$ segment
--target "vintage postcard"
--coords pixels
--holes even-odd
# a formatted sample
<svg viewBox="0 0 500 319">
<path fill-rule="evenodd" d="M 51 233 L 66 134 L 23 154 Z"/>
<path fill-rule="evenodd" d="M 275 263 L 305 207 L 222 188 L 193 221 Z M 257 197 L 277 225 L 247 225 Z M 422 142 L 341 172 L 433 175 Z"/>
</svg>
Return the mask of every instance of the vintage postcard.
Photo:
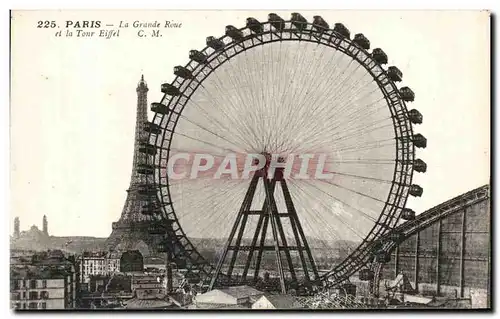
<svg viewBox="0 0 500 319">
<path fill-rule="evenodd" d="M 11 11 L 11 161 L 10 306 L 17 311 L 70 310 L 198 310 L 348 310 L 491 309 L 490 112 L 490 13 L 486 11 L 172 11 L 164 10 L 24 11 Z"/>
</svg>

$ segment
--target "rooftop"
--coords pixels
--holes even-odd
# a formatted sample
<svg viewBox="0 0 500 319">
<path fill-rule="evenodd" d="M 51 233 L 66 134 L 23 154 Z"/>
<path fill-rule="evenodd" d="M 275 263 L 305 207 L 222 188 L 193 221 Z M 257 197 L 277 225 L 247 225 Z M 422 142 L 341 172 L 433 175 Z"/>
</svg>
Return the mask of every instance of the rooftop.
<svg viewBox="0 0 500 319">
<path fill-rule="evenodd" d="M 288 295 L 274 295 L 266 294 L 263 298 L 265 297 L 276 309 L 294 309 L 303 308 L 303 307 L 297 300 L 294 296 Z"/>
<path fill-rule="evenodd" d="M 170 302 L 164 299 L 142 299 L 134 298 L 127 301 L 125 307 L 127 309 L 136 309 L 157 308 L 170 308 L 174 307 L 173 303 Z"/>
<path fill-rule="evenodd" d="M 249 286 L 244 285 L 242 286 L 235 286 L 224 288 L 219 290 L 224 292 L 228 294 L 237 299 L 249 297 L 250 296 L 261 295 L 265 294 L 263 292 Z"/>
<path fill-rule="evenodd" d="M 166 263 L 165 259 L 160 257 L 144 257 L 144 264 L 156 265 L 157 264 L 161 265 Z"/>
<path fill-rule="evenodd" d="M 82 255 L 82 257 L 87 258 L 104 258 L 109 253 L 102 251 L 84 251 Z"/>
<path fill-rule="evenodd" d="M 71 267 L 65 266 L 55 266 L 51 265 L 47 266 L 40 266 L 26 265 L 22 267 L 20 266 L 11 266 L 10 275 L 11 279 L 61 279 L 72 275 Z"/>
</svg>

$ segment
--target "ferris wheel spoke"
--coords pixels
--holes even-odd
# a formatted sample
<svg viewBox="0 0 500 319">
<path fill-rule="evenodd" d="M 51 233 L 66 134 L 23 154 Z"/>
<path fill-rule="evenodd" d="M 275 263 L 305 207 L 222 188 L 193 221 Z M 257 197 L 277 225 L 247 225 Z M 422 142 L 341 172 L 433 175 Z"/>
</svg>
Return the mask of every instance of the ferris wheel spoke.
<svg viewBox="0 0 500 319">
<path fill-rule="evenodd" d="M 344 131 L 344 128 L 351 127 L 354 123 L 358 122 L 362 122 L 369 115 L 374 117 L 374 119 L 381 117 L 383 117 L 388 120 L 391 119 L 391 116 L 381 111 L 385 110 L 387 107 L 384 102 L 384 97 L 381 98 L 361 107 L 361 109 L 356 108 L 352 108 L 353 112 L 347 114 L 344 122 L 340 122 L 337 120 L 332 122 L 333 126 L 337 128 L 340 131 Z"/>
<path fill-rule="evenodd" d="M 372 222 L 376 222 L 376 219 L 370 215 L 351 205 L 328 192 L 325 191 L 316 185 L 315 185 L 311 182 L 306 180 L 305 183 L 314 188 L 331 198 L 335 201 L 342 204 L 343 205 L 350 208 Z"/>
<path fill-rule="evenodd" d="M 317 196 L 308 191 L 296 184 L 295 186 L 304 194 L 308 196 L 311 200 L 317 204 L 324 206 L 327 210 L 331 210 L 331 207 L 330 207 L 323 202 L 317 200 Z M 339 215 L 335 214 L 330 214 L 329 216 L 333 217 L 349 229 L 355 235 L 361 239 L 363 239 L 363 236 L 356 231 L 351 225 L 344 220 Z M 316 218 L 322 219 L 321 220 L 322 224 L 325 225 L 329 225 L 330 223 L 323 219 L 322 215 L 325 215 L 319 212 L 313 207 L 310 208 L 317 212 Z"/>
<path fill-rule="evenodd" d="M 349 121 L 347 115 L 344 121 L 338 124 L 334 121 L 326 128 L 319 126 L 319 121 L 315 121 L 314 125 L 308 130 L 308 134 L 304 134 L 301 140 L 303 141 L 306 140 L 308 141 L 308 145 L 310 145 L 310 138 L 318 138 L 322 135 L 328 135 L 332 131 L 337 130 L 341 132 L 343 131 L 339 129 L 339 125 L 348 126 L 350 121 Z M 361 117 L 363 113 L 368 111 L 369 109 L 368 105 L 367 107 L 362 109 L 361 112 L 356 110 L 350 114 L 355 114 L 357 118 Z M 340 113 L 332 113 L 327 119 L 327 121 L 332 120 L 336 116 L 337 118 Z M 296 147 L 300 147 L 300 141 Z M 292 152 L 294 151 L 296 150 L 292 150 Z"/>
<path fill-rule="evenodd" d="M 292 96 L 291 101 L 287 103 L 294 108 L 292 110 L 290 113 L 288 126 L 294 128 L 303 127 L 300 124 L 308 113 L 311 106 L 309 103 L 304 103 L 302 99 L 297 99 L 297 96 L 308 96 L 314 84 L 316 79 L 310 79 L 311 76 L 316 76 L 316 75 L 310 75 L 310 73 L 307 77 L 301 76 L 301 80 L 303 77 L 306 81 L 299 82 L 300 89 L 296 90 Z M 306 64 L 304 68 L 303 74 L 307 74 L 311 68 L 313 64 Z M 287 134 L 283 140 L 289 140 L 290 134 L 290 130 L 288 130 Z M 320 77 L 317 76 L 316 81 Z"/>
<path fill-rule="evenodd" d="M 376 92 L 379 97 L 379 99 L 369 103 L 368 106 L 370 106 L 381 101 L 385 101 L 385 97 L 379 91 L 378 87 L 372 79 L 371 81 L 363 86 L 359 87 L 357 91 L 351 92 L 354 96 L 359 96 L 365 88 L 372 85 L 373 89 L 369 91 L 367 91 L 357 99 L 350 99 L 342 100 L 345 104 L 338 104 L 336 109 L 343 111 L 350 109 L 354 105 L 360 105 L 365 108 L 366 104 L 361 102 L 372 97 Z"/>
<path fill-rule="evenodd" d="M 367 176 L 358 175 L 352 174 L 343 173 L 336 171 L 331 171 L 325 170 L 325 173 L 330 173 L 335 175 L 339 175 L 341 176 L 354 178 L 364 180 L 369 180 L 378 182 L 386 184 L 391 184 L 394 182 L 391 180 L 383 179 Z"/>
<path fill-rule="evenodd" d="M 244 134 L 239 128 L 234 126 L 235 125 L 226 125 L 219 121 L 213 116 L 211 115 L 206 111 L 204 109 L 201 105 L 194 101 L 192 101 L 205 116 L 211 123 L 223 129 L 226 133 L 230 134 L 236 138 L 237 138 L 240 143 L 241 144 L 246 146 L 249 148 L 251 148 L 252 143 L 244 138 Z M 223 110 L 222 113 L 224 113 Z"/>
<path fill-rule="evenodd" d="M 240 192 L 234 192 L 231 188 L 227 188 L 219 193 L 215 200 L 200 202 L 198 206 L 190 207 L 195 211 L 211 211 L 215 213 L 211 214 L 189 214 L 181 217 L 183 218 L 190 217 L 191 223 L 192 226 L 198 229 L 199 224 L 207 221 L 210 220 L 209 225 L 213 228 L 217 226 L 221 226 L 223 219 L 227 220 L 232 214 L 236 215 L 235 209 L 237 202 L 241 201 L 240 196 Z M 200 235 L 205 232 L 200 231 Z M 241 188 L 241 192 L 245 191 Z M 217 229 L 211 229 L 214 231 Z"/>
<path fill-rule="evenodd" d="M 240 113 L 239 115 L 237 104 L 234 103 L 231 98 L 225 100 L 230 102 L 228 103 L 219 103 L 207 89 L 204 85 L 202 87 L 205 94 L 211 102 L 212 106 L 216 109 L 220 110 L 224 115 L 226 117 L 231 120 L 232 125 L 230 127 L 231 129 L 235 129 L 239 131 L 239 135 L 248 143 L 248 140 L 245 139 L 245 136 L 253 137 L 256 134 L 252 134 L 252 130 L 245 123 L 245 121 L 240 120 Z M 222 89 L 223 85 L 221 80 L 217 72 L 213 72 L 214 76 L 209 77 L 212 81 L 213 84 L 217 89 L 219 93 L 218 96 L 223 96 L 227 95 L 227 90 Z"/>
<path fill-rule="evenodd" d="M 240 125 L 239 121 L 235 119 L 230 115 L 223 110 L 219 110 L 224 114 L 225 118 L 230 120 L 231 122 L 226 125 L 221 125 L 221 127 L 226 127 L 227 129 L 226 131 L 242 140 L 244 145 L 248 145 L 250 147 L 251 145 L 255 145 L 256 144 L 247 138 L 247 137 L 252 136 L 251 135 L 244 125 Z M 216 104 L 212 102 L 213 106 L 214 105 Z M 205 111 L 204 113 L 209 113 Z"/>
<path fill-rule="evenodd" d="M 174 194 L 181 198 L 192 196 L 197 196 L 198 201 L 202 202 L 207 199 L 212 199 L 214 196 L 214 194 L 206 191 L 208 187 L 214 184 L 212 179 L 182 179 L 170 184 L 179 188 L 179 192 Z M 219 187 L 218 190 L 223 191 L 231 190 L 232 188 L 240 186 L 237 181 L 233 181 L 230 180 L 223 183 L 227 185 L 223 187 Z M 224 182 L 219 181 L 218 185 Z M 203 180 L 203 183 L 199 182 Z M 199 183 L 201 185 L 196 185 Z M 218 194 L 215 195 L 220 196 Z M 199 194 L 202 193 L 202 195 Z"/>
<path fill-rule="evenodd" d="M 317 222 L 318 216 L 321 216 L 321 212 L 318 211 L 312 206 L 307 209 L 301 209 L 298 217 L 300 221 L 303 226 L 304 230 L 307 230 L 307 233 L 313 234 L 320 237 L 316 237 L 321 243 L 322 241 L 324 247 L 331 249 L 331 246 L 327 245 L 323 241 L 340 240 L 341 238 L 338 230 L 332 226 L 336 224 L 327 222 L 323 220 L 319 223 L 325 228 L 318 230 Z M 300 202 L 309 197 L 310 196 L 300 189 L 296 189 L 291 195 L 295 202 Z M 297 196 L 296 194 L 301 194 L 301 196 Z M 290 184 L 293 185 L 293 182 Z"/>
<path fill-rule="evenodd" d="M 325 161 L 325 164 L 346 164 L 365 165 L 367 164 L 372 165 L 370 164 L 377 165 L 394 165 L 396 161 L 392 159 L 366 159 L 362 160 L 356 159 L 344 159 L 340 160 L 337 160 Z"/>
<path fill-rule="evenodd" d="M 384 203 L 385 205 L 385 201 L 370 195 L 357 191 L 347 187 L 342 186 L 342 185 L 325 180 L 318 180 L 321 182 L 326 183 L 331 185 L 348 191 L 359 195 L 369 199 L 373 200 L 377 202 Z"/>
<path fill-rule="evenodd" d="M 290 85 L 294 82 L 292 81 L 297 81 L 297 72 L 300 77 L 301 71 L 299 71 L 301 67 L 304 63 L 304 59 L 308 51 L 308 47 L 304 50 L 297 50 L 292 42 L 287 42 L 287 47 L 294 47 L 292 51 L 294 55 L 291 65 L 298 66 L 293 68 L 291 74 L 287 65 L 282 66 L 287 73 L 287 76 L 284 77 L 288 83 L 290 81 L 284 88 L 283 93 L 279 97 L 278 104 L 282 112 L 278 112 L 277 128 L 278 128 L 276 136 L 278 139 L 278 136 L 282 136 L 283 132 L 281 129 L 283 129 L 286 127 L 285 123 L 287 123 L 286 121 L 294 116 L 293 112 L 295 109 L 287 98 L 291 95 L 289 95 L 290 89 L 294 86 Z M 290 113 L 290 117 L 286 116 Z M 277 140 L 275 143 L 278 144 Z"/>
<path fill-rule="evenodd" d="M 195 232 L 200 234 L 202 238 L 210 238 L 211 234 L 219 234 L 227 235 L 227 232 L 223 231 L 227 228 L 231 226 L 229 223 L 223 223 L 230 220 L 228 214 L 223 212 L 225 207 L 218 207 L 221 205 L 217 205 L 212 208 L 216 211 L 220 212 L 213 216 L 208 219 L 207 217 L 203 218 L 200 217 L 199 219 L 194 221 L 190 221 L 189 225 Z M 228 202 L 236 204 L 237 198 L 233 199 L 229 199 Z M 225 237 L 220 239 L 226 239 Z M 236 214 L 233 215 L 236 217 Z M 231 220 L 234 222 L 234 219 Z"/>
<path fill-rule="evenodd" d="M 323 115 L 323 112 L 335 112 L 335 107 L 338 103 L 337 101 L 343 101 L 343 96 L 338 90 L 339 85 L 335 86 L 333 89 L 329 89 L 331 83 L 327 82 L 323 86 L 319 85 L 316 88 L 317 91 L 322 92 L 328 92 L 331 94 L 318 94 L 316 99 L 310 104 L 315 106 L 310 113 L 316 114 L 320 119 Z M 348 80 L 350 80 L 355 73 L 350 71 L 341 83 L 340 87 Z M 350 68 L 354 60 L 351 60 L 342 74 Z M 332 109 L 331 105 L 331 101 L 336 101 Z"/>
<path fill-rule="evenodd" d="M 281 133 L 283 117 L 282 112 L 287 112 L 288 107 L 285 107 L 281 102 L 286 95 L 286 90 L 290 87 L 286 83 L 289 79 L 289 59 L 282 59 L 282 57 L 287 57 L 289 54 L 290 42 L 284 44 L 285 48 L 285 52 L 281 55 L 283 42 L 280 40 L 280 48 L 278 54 L 278 66 L 281 65 L 281 68 L 278 68 L 280 76 L 284 80 L 278 81 L 278 86 L 276 102 L 276 106 L 274 109 L 273 118 L 275 118 L 277 123 L 275 132 L 274 136 L 273 143 L 276 147 L 279 143 L 279 137 Z M 275 153 L 276 149 L 273 149 L 271 151 Z M 296 67 L 291 69 L 296 70 Z"/>
<path fill-rule="evenodd" d="M 209 133 L 225 141 L 234 146 L 241 151 L 246 151 L 237 144 L 238 143 L 221 135 L 211 130 L 206 128 L 200 124 L 197 123 L 181 115 L 180 117 L 185 120 L 194 125 L 198 127 L 204 131 Z"/>
<path fill-rule="evenodd" d="M 191 209 L 196 210 L 199 214 L 192 213 L 186 214 L 179 217 L 183 222 L 189 222 L 189 226 L 194 229 L 198 230 L 200 235 L 206 235 L 207 232 L 199 231 L 201 223 L 206 223 L 213 228 L 221 225 L 222 218 L 228 219 L 228 211 L 233 210 L 227 208 L 232 208 L 237 205 L 238 197 L 236 196 L 232 196 L 223 202 L 226 204 L 222 206 L 220 201 L 218 202 L 212 202 L 208 204 L 206 202 L 202 207 L 202 205 L 190 207 Z M 217 214 L 205 215 L 200 215 L 198 211 L 210 211 L 217 212 Z M 230 193 L 229 189 L 226 193 Z"/>
<path fill-rule="evenodd" d="M 248 117 L 251 121 L 253 125 L 252 126 L 256 128 L 257 132 L 262 132 L 263 130 L 262 122 L 259 120 L 258 115 L 261 111 L 263 102 L 259 100 L 260 94 L 249 92 L 249 97 L 251 100 L 251 107 L 245 110 Z M 256 62 L 253 60 L 250 64 L 249 57 L 247 51 L 244 52 L 246 69 L 251 70 L 253 64 L 254 66 Z M 250 86 L 254 88 L 258 88 L 261 83 L 257 83 L 255 77 L 250 77 Z M 245 70 L 240 69 L 240 73 L 246 73 Z M 258 140 L 257 136 L 255 136 L 255 140 Z M 263 147 L 260 144 L 259 147 Z"/>
<path fill-rule="evenodd" d="M 342 113 L 337 113 L 332 111 L 331 115 L 326 118 L 326 121 L 331 121 L 332 119 L 332 122 L 330 126 L 331 129 L 336 129 L 340 131 L 340 127 L 343 126 L 343 127 L 348 126 L 352 123 L 348 116 L 346 116 L 344 121 L 340 122 L 338 119 L 339 123 L 333 119 L 335 118 L 337 114 L 341 114 Z M 366 112 L 370 111 L 370 107 L 374 104 L 375 104 L 383 100 L 384 99 L 383 97 L 378 100 L 362 108 L 361 112 L 357 109 L 351 113 L 349 114 L 352 115 L 358 115 L 352 120 L 358 119 Z M 310 130 L 314 133 L 313 135 L 317 136 L 323 133 L 321 129 L 323 129 L 317 124 Z M 309 138 L 310 134 L 305 138 Z"/>
<path fill-rule="evenodd" d="M 387 129 L 391 127 L 391 124 L 386 124 L 373 127 L 369 129 L 359 129 L 359 130 L 342 134 L 338 137 L 332 135 L 330 139 L 321 141 L 316 141 L 309 146 L 312 149 L 320 149 L 324 146 L 329 143 L 330 145 L 334 144 L 337 145 L 341 145 L 347 141 L 354 139 L 367 138 L 371 136 L 366 136 L 372 134 L 377 131 L 382 133 L 381 130 Z"/>
<path fill-rule="evenodd" d="M 392 118 L 386 117 L 379 120 L 375 120 L 371 122 L 367 123 L 362 122 L 363 125 L 355 126 L 355 121 L 348 120 L 348 123 L 345 128 L 338 126 L 327 129 L 324 132 L 331 137 L 335 137 L 339 139 L 331 141 L 336 141 L 341 140 L 345 138 L 351 138 L 352 134 L 357 134 L 355 133 L 363 132 L 363 129 L 367 129 L 372 128 L 381 123 L 385 125 L 375 127 L 377 129 L 389 125 L 393 125 L 390 123 L 386 123 Z M 319 137 L 317 135 L 310 139 L 313 141 Z"/>
<path fill-rule="evenodd" d="M 363 72 L 363 76 L 359 77 L 357 81 L 353 81 L 350 85 L 343 85 L 344 90 L 338 90 L 338 100 L 342 102 L 338 104 L 335 106 L 342 111 L 345 106 L 344 102 L 352 102 L 352 96 L 357 96 L 364 90 L 370 86 L 376 86 L 375 82 L 371 76 L 365 72 Z M 350 74 L 351 78 L 358 70 L 365 71 L 360 69 L 361 65 L 359 63 L 356 69 Z M 361 99 L 375 92 L 377 89 L 372 91 L 368 91 Z M 366 79 L 369 79 L 367 83 Z"/>
<path fill-rule="evenodd" d="M 368 125 L 363 129 L 363 128 L 357 129 L 359 130 L 354 130 L 340 136 L 332 140 L 332 142 L 344 142 L 355 138 L 359 138 L 366 135 L 366 134 L 370 134 L 380 130 L 383 129 L 387 129 L 388 127 L 392 127 L 392 124 L 387 124 L 375 126 L 375 124 L 380 124 L 381 122 L 385 122 L 385 120 L 382 120 L 382 121 Z"/>
<path fill-rule="evenodd" d="M 303 110 L 302 104 L 299 104 L 298 101 L 297 96 L 305 95 L 304 92 L 308 86 L 308 82 L 304 83 L 304 80 L 308 80 L 311 76 L 310 70 L 313 63 L 314 59 L 308 59 L 308 63 L 304 63 L 304 59 L 309 55 L 315 56 L 314 55 L 314 46 L 308 45 L 304 51 L 309 53 L 301 56 L 301 61 L 298 62 L 297 70 L 300 70 L 296 76 L 295 73 L 293 78 L 297 81 L 295 86 L 296 88 L 298 84 L 299 89 L 296 89 L 292 94 L 288 96 L 290 99 L 285 99 L 283 104 L 288 106 L 292 109 L 287 117 L 291 121 L 288 123 L 292 128 L 297 127 L 296 124 L 299 119 L 299 115 Z M 307 52 L 312 50 L 313 52 Z M 287 140 L 286 138 L 283 140 Z"/>
<path fill-rule="evenodd" d="M 333 153 L 346 153 L 372 149 L 381 147 L 380 148 L 388 146 L 391 146 L 395 144 L 395 139 L 393 138 L 387 138 L 389 139 L 384 139 L 373 141 L 368 141 L 366 142 L 364 141 L 351 146 L 350 147 L 338 148 L 333 149 Z"/>
<path fill-rule="evenodd" d="M 331 94 L 325 94 L 317 95 L 317 99 L 310 104 L 314 105 L 311 113 L 317 113 L 317 111 L 325 108 L 325 104 L 329 104 L 329 102 L 333 100 L 337 100 L 339 96 L 338 88 L 349 79 L 350 79 L 353 74 L 349 72 L 346 77 L 342 80 L 337 82 L 333 88 L 330 88 L 331 84 L 328 80 L 323 86 L 319 85 L 315 88 L 320 92 L 327 92 Z M 337 76 L 339 77 L 343 76 L 346 72 L 351 66 L 354 60 L 351 59 L 346 65 L 342 72 Z M 328 78 L 333 80 L 337 75 L 333 75 Z"/>
<path fill-rule="evenodd" d="M 235 81 L 231 75 L 230 76 L 231 73 L 224 69 L 223 71 L 224 73 L 227 77 L 233 88 L 235 88 L 236 95 L 235 96 L 237 100 L 237 104 L 241 106 L 238 109 L 244 108 L 242 109 L 248 109 L 252 106 L 248 104 L 246 100 L 242 97 L 239 89 L 237 84 L 235 84 Z M 256 130 L 245 122 L 245 119 L 242 119 L 237 122 L 242 126 L 246 128 L 245 129 L 249 135 L 250 136 L 254 138 L 256 138 L 258 135 Z M 232 68 L 234 68 L 231 60 L 229 60 L 227 64 Z M 239 118 L 241 117 L 241 112 L 240 112 L 235 115 Z"/>
<path fill-rule="evenodd" d="M 333 130 L 327 130 L 323 133 L 328 137 L 320 139 L 323 135 L 318 133 L 311 137 L 308 141 L 307 145 L 308 149 L 312 150 L 320 148 L 326 144 L 333 144 L 339 142 L 361 137 L 367 134 L 372 133 L 381 129 L 387 128 L 392 126 L 392 124 L 386 124 L 374 127 L 377 124 L 383 123 L 387 123 L 387 119 L 382 119 L 382 120 L 365 125 L 361 127 L 357 127 L 350 131 L 348 130 L 341 130 L 337 129 Z M 295 152 L 298 148 L 291 150 L 291 153 Z M 330 134 L 335 132 L 337 134 Z"/>
<path fill-rule="evenodd" d="M 324 68 L 317 73 L 319 74 L 314 74 L 311 70 L 316 68 L 313 67 L 314 63 L 320 63 L 316 61 L 321 61 L 325 50 L 322 50 L 318 58 L 317 54 L 318 50 L 316 45 L 313 57 L 310 58 L 311 64 L 300 64 L 304 65 L 303 74 L 309 74 L 305 81 L 299 84 L 301 89 L 294 92 L 300 96 L 306 97 L 309 96 L 313 96 L 318 93 L 318 89 L 324 82 L 329 82 L 329 78 L 325 81 L 326 73 L 330 70 Z M 305 103 L 305 99 L 296 99 L 294 95 L 292 99 L 293 102 L 288 104 L 294 106 L 292 111 L 289 117 L 291 120 L 288 127 L 297 128 L 301 128 L 305 125 L 301 124 L 305 118 L 308 118 L 308 114 L 311 114 L 310 109 L 315 106 L 309 102 Z M 292 130 L 288 130 L 283 140 L 288 141 L 292 140 L 290 133 L 297 133 Z M 308 94 L 304 94 L 304 90 Z"/>
</svg>

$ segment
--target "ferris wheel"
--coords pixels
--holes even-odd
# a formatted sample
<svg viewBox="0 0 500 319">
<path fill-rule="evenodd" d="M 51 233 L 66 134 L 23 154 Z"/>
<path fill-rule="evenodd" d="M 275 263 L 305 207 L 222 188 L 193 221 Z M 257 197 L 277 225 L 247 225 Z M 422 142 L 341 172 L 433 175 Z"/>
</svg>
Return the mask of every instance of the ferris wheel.
<svg viewBox="0 0 500 319">
<path fill-rule="evenodd" d="M 293 13 L 289 21 L 270 13 L 266 23 L 249 17 L 244 28 L 227 26 L 223 37 L 207 37 L 205 49 L 189 51 L 189 63 L 174 68 L 175 80 L 161 85 L 164 96 L 160 103 L 153 103 L 154 119 L 144 127 L 149 134 L 140 149 L 149 156 L 149 163 L 144 169 L 160 203 L 156 216 L 168 236 L 173 260 L 211 288 L 220 284 L 257 282 L 265 271 L 276 279 L 283 293 L 299 282 L 321 282 L 329 286 L 338 285 L 373 261 L 389 258 L 376 250 L 380 239 L 391 232 L 401 220 L 414 218 L 415 212 L 405 207 L 408 196 L 422 196 L 422 188 L 412 183 L 413 172 L 426 172 L 426 163 L 415 157 L 415 148 L 426 148 L 426 137 L 414 133 L 411 125 L 422 123 L 422 115 L 416 109 L 408 110 L 405 103 L 414 101 L 414 94 L 410 88 L 398 85 L 402 80 L 402 72 L 395 66 L 385 67 L 389 59 L 381 48 L 370 49 L 370 42 L 361 32 L 352 36 L 344 25 L 337 23 L 332 27 L 318 15 L 311 24 L 301 14 Z M 265 163 L 244 179 L 242 166 L 249 154 L 262 156 Z M 267 170 L 273 161 L 282 164 L 270 175 Z M 237 164 L 236 170 L 225 170 L 230 163 Z M 209 252 L 208 246 L 217 248 L 216 254 Z M 310 176 L 319 170 L 321 177 Z M 168 251 L 164 244 L 158 251 Z"/>
</svg>

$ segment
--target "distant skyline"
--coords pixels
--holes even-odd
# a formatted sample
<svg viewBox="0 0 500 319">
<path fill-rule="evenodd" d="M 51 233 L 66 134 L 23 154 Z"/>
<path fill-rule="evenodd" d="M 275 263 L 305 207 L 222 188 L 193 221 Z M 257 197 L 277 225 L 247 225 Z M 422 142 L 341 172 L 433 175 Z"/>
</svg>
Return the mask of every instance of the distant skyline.
<svg viewBox="0 0 500 319">
<path fill-rule="evenodd" d="M 55 236 L 84 236 L 107 237 L 111 232 L 111 223 L 119 220 L 129 184 L 132 165 L 136 108 L 136 85 L 143 73 L 149 88 L 148 103 L 161 100 L 160 84 L 173 80 L 173 66 L 187 63 L 189 50 L 204 48 L 206 37 L 223 35 L 225 25 L 244 26 L 246 17 L 251 16 L 263 21 L 269 12 L 191 11 L 177 12 L 155 11 L 65 12 L 14 12 L 12 35 L 11 158 L 11 203 L 10 222 L 12 235 L 14 217 L 19 216 L 21 232 L 35 225 L 41 230 L 43 214 L 47 216 L 49 234 Z M 475 188 L 490 183 L 490 94 L 489 23 L 485 23 L 486 12 L 450 11 L 420 12 L 398 11 L 301 11 L 310 22 L 317 13 L 332 25 L 341 21 L 351 30 L 351 34 L 363 33 L 371 40 L 372 48 L 381 47 L 389 56 L 389 65 L 397 65 L 403 73 L 403 84 L 409 86 L 416 94 L 415 102 L 407 105 L 422 112 L 425 121 L 414 129 L 429 139 L 427 149 L 417 149 L 417 157 L 429 164 L 426 174 L 415 173 L 414 182 L 425 188 L 422 198 L 410 198 L 407 206 L 418 213 Z M 160 21 L 173 17 L 184 24 L 182 28 L 165 30 L 164 37 L 144 39 L 136 37 L 133 30 L 113 39 L 56 39 L 49 31 L 32 29 L 30 25 L 39 20 L 89 19 L 116 22 L 123 20 Z M 289 18 L 290 12 L 276 12 L 284 17 Z"/>
</svg>

